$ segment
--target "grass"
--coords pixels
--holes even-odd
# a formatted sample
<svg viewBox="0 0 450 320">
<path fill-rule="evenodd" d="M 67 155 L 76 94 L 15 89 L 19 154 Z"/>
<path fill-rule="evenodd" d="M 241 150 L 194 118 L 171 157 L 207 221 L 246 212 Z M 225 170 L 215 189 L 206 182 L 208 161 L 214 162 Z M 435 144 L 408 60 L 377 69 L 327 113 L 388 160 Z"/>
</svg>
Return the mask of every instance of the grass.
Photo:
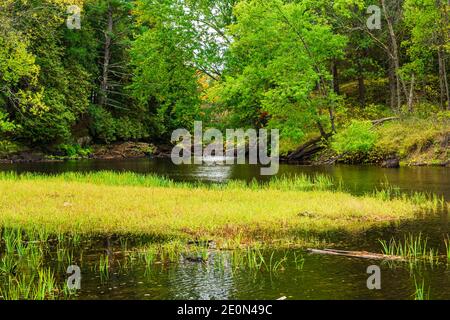
<svg viewBox="0 0 450 320">
<path fill-rule="evenodd" d="M 438 260 L 438 251 L 434 249 L 428 247 L 428 240 L 422 236 L 421 232 L 420 234 L 416 236 L 412 234 L 405 236 L 403 241 L 398 241 L 393 238 L 388 242 L 384 240 L 380 241 L 382 246 L 383 254 L 392 256 L 396 256 L 403 257 L 410 260 L 427 260 L 432 263 Z"/>
<path fill-rule="evenodd" d="M 419 163 L 434 164 L 434 162 L 439 163 L 449 160 L 450 155 L 447 149 L 441 145 L 450 130 L 450 122 L 448 118 L 443 120 L 433 119 L 408 118 L 398 121 L 388 122 L 377 128 L 378 140 L 375 146 L 375 152 L 387 155 L 396 154 L 407 164 Z"/>
<path fill-rule="evenodd" d="M 0 226 L 15 229 L 24 229 L 36 239 L 48 239 L 50 234 L 55 235 L 60 240 L 68 238 L 79 244 L 81 236 L 138 236 L 143 235 L 166 239 L 212 239 L 219 243 L 229 243 L 248 244 L 257 242 L 300 245 L 311 244 L 312 235 L 334 232 L 359 232 L 376 225 L 413 217 L 418 213 L 434 207 L 434 201 L 423 198 L 419 203 L 407 197 L 384 197 L 375 195 L 355 196 L 343 191 L 328 178 L 321 176 L 313 178 L 302 176 L 288 179 L 278 178 L 265 184 L 238 182 L 207 185 L 199 183 L 176 183 L 165 178 L 127 173 L 100 172 L 87 174 L 71 173 L 54 176 L 31 174 L 20 175 L 8 173 L 0 173 Z M 12 245 L 13 236 L 6 242 L 7 247 Z"/>
<path fill-rule="evenodd" d="M 444 241 L 446 249 L 446 255 L 448 263 L 450 263 L 450 237 L 447 236 Z"/>
<path fill-rule="evenodd" d="M 427 292 L 425 289 L 425 280 L 424 280 L 421 282 L 417 282 L 417 280 L 415 277 L 414 280 L 415 288 L 414 299 L 418 301 L 426 300 L 430 300 L 430 291 L 429 288 Z"/>
</svg>

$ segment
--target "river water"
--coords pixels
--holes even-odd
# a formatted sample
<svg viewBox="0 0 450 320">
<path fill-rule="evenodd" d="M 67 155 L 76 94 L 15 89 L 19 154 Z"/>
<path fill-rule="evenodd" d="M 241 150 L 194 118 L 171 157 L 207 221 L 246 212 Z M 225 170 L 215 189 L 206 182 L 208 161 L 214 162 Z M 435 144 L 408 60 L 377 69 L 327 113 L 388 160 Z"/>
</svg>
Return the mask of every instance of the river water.
<svg viewBox="0 0 450 320">
<path fill-rule="evenodd" d="M 166 176 L 177 181 L 198 181 L 222 183 L 231 180 L 249 180 L 256 179 L 262 182 L 271 178 L 260 174 L 260 167 L 252 165 L 216 165 L 212 162 L 205 165 L 185 165 L 179 166 L 175 165 L 168 159 L 132 159 L 130 160 L 88 160 L 42 163 L 0 164 L 0 171 L 55 173 L 72 171 L 83 172 L 88 172 L 104 170 L 121 171 L 128 171 L 145 174 L 152 173 Z M 330 175 L 336 181 L 342 181 L 347 188 L 356 193 L 370 192 L 388 182 L 404 191 L 421 191 L 439 194 L 450 200 L 450 168 L 436 167 L 408 167 L 397 169 L 389 169 L 372 166 L 349 166 L 345 165 L 335 166 L 304 166 L 281 164 L 278 176 L 289 176 L 301 174 L 311 175 L 320 174 Z"/>
</svg>

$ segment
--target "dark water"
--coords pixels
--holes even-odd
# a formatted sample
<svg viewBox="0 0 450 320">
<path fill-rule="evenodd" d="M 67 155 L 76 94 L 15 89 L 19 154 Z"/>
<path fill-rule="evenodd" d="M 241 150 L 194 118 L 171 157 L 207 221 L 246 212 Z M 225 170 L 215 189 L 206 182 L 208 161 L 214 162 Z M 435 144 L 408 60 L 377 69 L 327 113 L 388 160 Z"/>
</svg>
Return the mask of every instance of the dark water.
<svg viewBox="0 0 450 320">
<path fill-rule="evenodd" d="M 216 263 L 217 255 L 226 253 L 211 253 L 208 262 L 202 263 L 181 261 L 169 263 L 156 263 L 147 268 L 145 263 L 139 262 L 126 266 L 123 258 L 118 257 L 110 261 L 109 276 L 106 278 L 95 271 L 95 258 L 91 261 L 86 258 L 80 263 L 82 274 L 81 289 L 77 294 L 77 299 L 169 299 L 210 300 L 242 299 L 273 300 L 283 297 L 300 300 L 337 299 L 394 299 L 399 300 L 415 299 L 416 284 L 422 285 L 430 299 L 450 299 L 450 268 L 446 263 L 430 264 L 425 262 L 412 264 L 405 262 L 390 263 L 372 260 L 316 255 L 297 250 L 295 251 L 304 258 L 304 265 L 298 269 L 293 261 L 292 252 L 282 270 L 272 272 L 265 270 L 255 270 L 247 267 L 237 268 L 230 262 L 222 268 L 218 268 Z M 379 266 L 381 270 L 381 290 L 369 290 L 367 286 L 368 275 L 367 268 L 374 265 Z M 285 253 L 276 251 L 276 257 L 281 258 Z M 269 253 L 265 257 L 269 259 Z"/>
<path fill-rule="evenodd" d="M 75 260 L 82 270 L 82 287 L 78 294 L 77 299 L 276 299 L 285 295 L 288 299 L 413 299 L 417 284 L 424 282 L 425 293 L 432 299 L 450 299 L 450 268 L 444 260 L 437 264 L 419 263 L 412 265 L 405 263 L 388 264 L 384 262 L 341 257 L 314 255 L 303 252 L 304 262 L 303 268 L 297 268 L 290 259 L 283 269 L 276 272 L 250 270 L 245 268 L 234 269 L 230 264 L 218 269 L 214 262 L 214 252 L 207 263 L 184 262 L 155 264 L 149 269 L 143 262 L 137 261 L 125 268 L 125 258 L 117 258 L 112 260 L 108 279 L 103 279 L 94 267 L 103 248 L 95 247 L 89 256 L 89 249 L 83 259 Z M 259 168 L 247 165 L 233 166 L 176 166 L 167 160 L 140 159 L 117 161 L 78 161 L 59 163 L 43 163 L 0 165 L 0 170 L 6 171 L 55 173 L 69 171 L 86 171 L 111 170 L 161 174 L 178 181 L 192 181 L 223 182 L 231 179 L 264 180 L 269 178 L 259 176 Z M 431 167 L 391 169 L 363 166 L 310 167 L 287 165 L 281 165 L 279 175 L 312 174 L 320 173 L 329 175 L 337 180 L 341 180 L 353 193 L 363 193 L 382 186 L 386 181 L 404 191 L 423 191 L 436 193 L 450 200 L 450 168 Z M 409 233 L 420 234 L 429 239 L 428 245 L 445 254 L 444 238 L 450 234 L 448 211 L 406 222 L 397 223 L 390 226 L 368 230 L 362 236 L 342 235 L 336 237 L 335 246 L 340 249 L 382 252 L 378 239 L 402 238 Z M 381 290 L 368 290 L 367 285 L 367 267 L 377 264 L 381 269 Z M 59 270 L 60 282 L 64 282 L 65 274 Z"/>
<path fill-rule="evenodd" d="M 234 165 L 230 166 L 220 165 L 190 165 L 176 166 L 168 159 L 136 159 L 132 160 L 89 160 L 46 163 L 0 164 L 0 171 L 55 173 L 72 171 L 87 172 L 104 170 L 123 171 L 130 171 L 140 173 L 154 173 L 166 176 L 178 181 L 195 181 L 199 180 L 207 182 L 223 182 L 236 179 L 249 181 L 255 179 L 262 181 L 270 179 L 270 177 L 260 175 L 260 167 L 251 165 Z M 432 192 L 444 196 L 450 201 L 450 168 L 436 167 L 418 167 L 394 169 L 388 169 L 371 166 L 325 166 L 321 167 L 313 166 L 302 166 L 281 164 L 278 176 L 302 174 L 314 175 L 318 173 L 329 175 L 337 181 L 342 181 L 352 192 L 362 193 L 379 188 L 387 182 L 405 191 L 419 191 Z"/>
</svg>

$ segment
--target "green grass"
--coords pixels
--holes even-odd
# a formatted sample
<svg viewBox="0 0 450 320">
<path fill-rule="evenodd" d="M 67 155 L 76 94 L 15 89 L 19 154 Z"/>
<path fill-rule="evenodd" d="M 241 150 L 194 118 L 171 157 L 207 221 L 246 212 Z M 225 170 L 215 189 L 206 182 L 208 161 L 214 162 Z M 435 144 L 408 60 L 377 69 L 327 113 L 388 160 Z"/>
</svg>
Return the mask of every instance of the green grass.
<svg viewBox="0 0 450 320">
<path fill-rule="evenodd" d="M 403 241 L 398 241 L 393 238 L 388 242 L 384 240 L 380 242 L 382 246 L 383 254 L 393 256 L 397 256 L 412 260 L 427 260 L 432 263 L 438 260 L 438 251 L 434 249 L 428 247 L 428 240 L 422 236 L 421 232 L 420 234 L 416 236 L 412 234 L 405 236 Z"/>
<path fill-rule="evenodd" d="M 405 164 L 424 163 L 431 165 L 438 164 L 450 159 L 450 155 L 447 149 L 441 146 L 444 138 L 450 131 L 450 122 L 448 118 L 445 120 L 410 118 L 389 122 L 377 128 L 378 139 L 375 145 L 374 153 L 383 156 L 395 154 L 399 156 Z"/>
<path fill-rule="evenodd" d="M 435 207 L 435 201 L 424 196 L 418 201 L 413 197 L 402 196 L 397 197 L 382 195 L 378 193 L 362 196 L 355 196 L 343 191 L 341 187 L 325 176 L 284 178 L 278 178 L 264 184 L 235 181 L 224 184 L 178 183 L 162 177 L 129 173 L 100 172 L 87 174 L 73 173 L 49 176 L 34 174 L 19 175 L 11 173 L 0 173 L 0 226 L 15 230 L 26 230 L 34 240 L 45 241 L 51 236 L 78 244 L 82 236 L 147 236 L 162 239 L 200 239 L 213 240 L 224 246 L 238 246 L 251 243 L 275 243 L 279 245 L 314 245 L 318 236 L 335 232 L 355 233 L 371 227 L 404 219 L 412 219 L 416 214 Z M 5 244 L 13 247 L 14 235 Z"/>
<path fill-rule="evenodd" d="M 414 298 L 415 300 L 419 301 L 426 300 L 430 300 L 430 290 L 425 290 L 425 280 L 424 280 L 421 282 L 417 282 L 416 278 L 414 278 L 415 289 Z"/>
</svg>

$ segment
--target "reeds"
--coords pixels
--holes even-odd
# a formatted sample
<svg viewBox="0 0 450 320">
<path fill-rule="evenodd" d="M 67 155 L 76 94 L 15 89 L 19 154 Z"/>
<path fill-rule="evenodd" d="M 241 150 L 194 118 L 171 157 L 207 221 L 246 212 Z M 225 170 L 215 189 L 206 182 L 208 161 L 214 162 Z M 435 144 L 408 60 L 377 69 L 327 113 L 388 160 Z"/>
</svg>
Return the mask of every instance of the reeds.
<svg viewBox="0 0 450 320">
<path fill-rule="evenodd" d="M 422 300 L 429 300 L 430 298 L 430 290 L 425 290 L 425 280 L 422 280 L 422 282 L 418 282 L 416 278 L 414 277 L 415 292 L 414 293 L 414 299 L 419 301 Z"/>
<path fill-rule="evenodd" d="M 384 240 L 379 240 L 382 246 L 382 250 L 383 254 L 391 256 L 396 256 L 401 257 L 412 260 L 427 260 L 431 263 L 437 262 L 438 257 L 438 251 L 432 248 L 428 248 L 428 239 L 423 237 L 421 232 L 418 236 L 411 234 L 405 236 L 403 241 L 398 241 L 393 238 L 388 242 Z"/>
</svg>

